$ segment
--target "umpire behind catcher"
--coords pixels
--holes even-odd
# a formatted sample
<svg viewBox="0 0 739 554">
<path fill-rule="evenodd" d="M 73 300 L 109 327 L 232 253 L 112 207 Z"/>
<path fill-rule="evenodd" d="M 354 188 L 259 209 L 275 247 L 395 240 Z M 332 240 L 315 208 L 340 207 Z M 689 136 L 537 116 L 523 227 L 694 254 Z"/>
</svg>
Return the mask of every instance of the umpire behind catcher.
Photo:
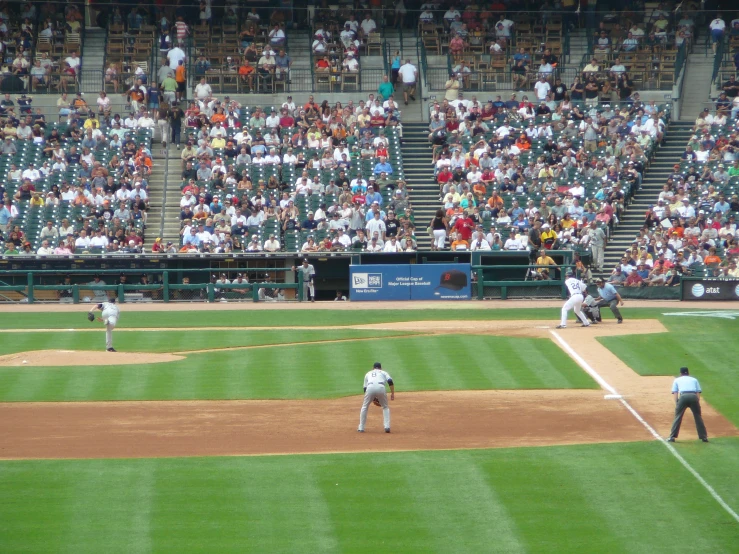
<svg viewBox="0 0 739 554">
<path fill-rule="evenodd" d="M 669 437 L 667 442 L 675 442 L 680 430 L 683 415 L 687 408 L 691 409 L 695 420 L 697 432 L 700 439 L 704 442 L 708 442 L 707 433 L 701 414 L 700 397 L 702 391 L 699 383 L 697 379 L 689 375 L 689 369 L 686 367 L 680 367 L 680 376 L 673 381 L 672 392 L 676 402 L 675 417 Z"/>
<path fill-rule="evenodd" d="M 623 323 L 623 318 L 618 307 L 619 305 L 623 306 L 624 302 L 614 286 L 606 281 L 603 277 L 597 278 L 597 284 L 598 298 L 594 299 L 598 308 L 608 306 L 619 324 Z"/>
</svg>

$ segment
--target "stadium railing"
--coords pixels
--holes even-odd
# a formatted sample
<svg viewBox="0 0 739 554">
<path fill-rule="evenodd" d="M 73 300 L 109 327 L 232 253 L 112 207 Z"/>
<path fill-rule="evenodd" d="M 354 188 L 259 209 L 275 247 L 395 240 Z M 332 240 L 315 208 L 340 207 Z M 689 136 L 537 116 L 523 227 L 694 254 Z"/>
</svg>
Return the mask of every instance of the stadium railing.
<svg viewBox="0 0 739 554">
<path fill-rule="evenodd" d="M 146 270 L 145 274 L 155 276 L 155 282 L 149 284 L 135 283 L 96 285 L 92 286 L 90 282 L 66 284 L 42 284 L 50 278 L 58 278 L 60 274 L 57 270 L 46 270 L 23 272 L 26 277 L 26 284 L 0 285 L 0 300 L 17 301 L 30 304 L 39 301 L 60 301 L 66 297 L 68 303 L 95 302 L 114 297 L 120 302 L 146 302 L 203 301 L 214 302 L 221 299 L 246 300 L 257 302 L 265 296 L 260 294 L 260 289 L 294 291 L 289 295 L 291 299 L 303 301 L 303 278 L 301 272 L 296 272 L 296 283 L 263 280 L 265 276 L 283 277 L 292 272 L 290 268 L 236 268 L 228 268 L 228 275 L 234 277 L 238 274 L 255 276 L 258 280 L 252 282 L 221 284 L 208 279 L 208 275 L 219 275 L 224 271 L 212 268 L 169 271 Z M 170 280 L 172 274 L 204 275 L 204 283 L 175 283 Z M 94 272 L 103 280 L 108 276 L 121 276 L 120 270 L 101 270 Z M 64 274 L 73 278 L 78 277 L 91 278 L 90 272 L 76 273 L 72 270 Z M 20 276 L 21 272 L 7 271 L 7 275 L 16 274 Z"/>
</svg>

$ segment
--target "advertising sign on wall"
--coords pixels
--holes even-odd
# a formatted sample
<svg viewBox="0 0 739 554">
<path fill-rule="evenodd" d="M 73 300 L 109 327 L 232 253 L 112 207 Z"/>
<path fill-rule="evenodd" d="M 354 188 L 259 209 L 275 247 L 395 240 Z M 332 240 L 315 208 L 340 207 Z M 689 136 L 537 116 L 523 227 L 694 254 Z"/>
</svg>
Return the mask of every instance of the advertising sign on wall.
<svg viewBox="0 0 739 554">
<path fill-rule="evenodd" d="M 350 300 L 355 301 L 408 300 L 467 300 L 471 298 L 471 272 L 469 264 L 427 264 L 423 265 L 359 265 L 350 267 Z"/>
<path fill-rule="evenodd" d="M 703 301 L 728 300 L 739 300 L 739 280 L 715 280 L 711 279 L 705 280 L 699 280 L 683 279 L 682 283 L 682 300 Z"/>
</svg>

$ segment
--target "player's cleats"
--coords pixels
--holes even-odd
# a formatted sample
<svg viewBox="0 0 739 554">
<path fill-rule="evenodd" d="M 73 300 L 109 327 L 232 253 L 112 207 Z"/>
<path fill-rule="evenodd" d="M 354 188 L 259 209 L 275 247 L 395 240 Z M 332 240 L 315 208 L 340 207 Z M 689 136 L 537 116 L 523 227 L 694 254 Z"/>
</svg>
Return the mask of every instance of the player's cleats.
<svg viewBox="0 0 739 554">
<path fill-rule="evenodd" d="M 112 348 L 108 348 L 107 351 L 110 352 L 117 352 L 114 348 L 110 347 Z"/>
</svg>

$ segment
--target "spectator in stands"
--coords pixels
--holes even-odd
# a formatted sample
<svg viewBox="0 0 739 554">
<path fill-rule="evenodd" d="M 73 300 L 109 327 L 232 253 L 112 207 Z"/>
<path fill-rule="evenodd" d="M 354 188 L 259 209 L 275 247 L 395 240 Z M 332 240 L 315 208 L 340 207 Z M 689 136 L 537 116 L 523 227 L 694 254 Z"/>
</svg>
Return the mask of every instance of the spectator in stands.
<svg viewBox="0 0 739 554">
<path fill-rule="evenodd" d="M 717 48 L 717 44 L 723 40 L 725 32 L 726 26 L 726 22 L 722 19 L 722 15 L 718 13 L 715 19 L 712 20 L 709 25 L 709 29 L 711 35 L 712 47 L 715 54 Z"/>
</svg>

